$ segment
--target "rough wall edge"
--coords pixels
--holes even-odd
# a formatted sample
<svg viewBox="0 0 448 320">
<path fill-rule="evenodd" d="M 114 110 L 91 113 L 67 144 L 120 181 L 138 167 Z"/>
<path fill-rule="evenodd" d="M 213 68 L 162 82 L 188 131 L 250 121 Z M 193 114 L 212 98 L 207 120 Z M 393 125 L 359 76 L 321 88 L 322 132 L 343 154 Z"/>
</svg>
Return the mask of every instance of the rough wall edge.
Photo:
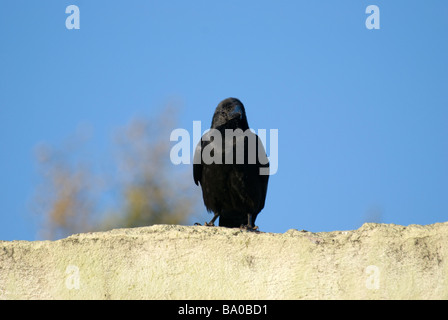
<svg viewBox="0 0 448 320">
<path fill-rule="evenodd" d="M 390 224 L 366 223 L 357 230 L 314 233 L 292 229 L 282 234 L 248 232 L 235 229 L 212 227 L 165 225 L 80 234 L 56 241 L 0 241 L 0 299 L 346 299 L 448 299 L 448 223 L 403 226 Z"/>
</svg>

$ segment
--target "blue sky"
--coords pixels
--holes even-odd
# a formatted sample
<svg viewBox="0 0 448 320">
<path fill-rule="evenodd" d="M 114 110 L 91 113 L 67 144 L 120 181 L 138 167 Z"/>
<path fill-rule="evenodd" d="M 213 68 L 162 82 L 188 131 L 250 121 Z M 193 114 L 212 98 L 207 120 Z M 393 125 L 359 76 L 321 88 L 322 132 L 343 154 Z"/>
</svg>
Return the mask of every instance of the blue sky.
<svg viewBox="0 0 448 320">
<path fill-rule="evenodd" d="M 316 232 L 355 229 L 373 214 L 380 212 L 381 222 L 405 225 L 448 221 L 448 2 L 440 0 L 424 1 L 329 1 L 103 1 L 19 0 L 0 2 L 0 240 L 34 240 L 37 236 L 36 225 L 31 217 L 29 204 L 39 180 L 34 154 L 35 146 L 43 142 L 59 144 L 83 123 L 92 127 L 91 150 L 106 153 L 114 130 L 138 115 L 155 116 L 160 106 L 173 99 L 183 102 L 179 126 L 192 131 L 192 121 L 201 120 L 205 130 L 219 101 L 230 96 L 239 98 L 245 105 L 250 127 L 257 129 L 279 129 L 279 170 L 270 180 L 266 205 L 256 222 L 262 231 L 283 232 L 292 228 Z M 80 30 L 67 30 L 65 8 L 72 3 L 80 8 Z M 380 8 L 380 30 L 367 30 L 365 8 L 372 3 Z M 204 221 L 210 218 L 203 210 Z"/>
</svg>

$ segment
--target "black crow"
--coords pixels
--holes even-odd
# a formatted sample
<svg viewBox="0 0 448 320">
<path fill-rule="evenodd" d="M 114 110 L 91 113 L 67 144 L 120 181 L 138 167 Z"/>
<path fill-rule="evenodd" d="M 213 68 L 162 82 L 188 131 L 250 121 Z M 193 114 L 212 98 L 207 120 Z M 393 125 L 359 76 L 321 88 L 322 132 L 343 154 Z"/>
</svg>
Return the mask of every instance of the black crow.
<svg viewBox="0 0 448 320">
<path fill-rule="evenodd" d="M 215 221 L 219 216 L 219 226 L 228 227 L 240 227 L 249 230 L 256 230 L 255 221 L 258 214 L 264 207 L 266 198 L 269 175 L 269 165 L 265 150 L 261 141 L 249 128 L 243 103 L 235 98 L 229 98 L 220 102 L 214 113 L 210 131 L 203 135 L 195 151 L 193 169 L 194 184 L 200 183 L 202 190 L 203 198 L 207 211 L 215 213 L 213 219 L 204 225 L 213 226 Z"/>
</svg>

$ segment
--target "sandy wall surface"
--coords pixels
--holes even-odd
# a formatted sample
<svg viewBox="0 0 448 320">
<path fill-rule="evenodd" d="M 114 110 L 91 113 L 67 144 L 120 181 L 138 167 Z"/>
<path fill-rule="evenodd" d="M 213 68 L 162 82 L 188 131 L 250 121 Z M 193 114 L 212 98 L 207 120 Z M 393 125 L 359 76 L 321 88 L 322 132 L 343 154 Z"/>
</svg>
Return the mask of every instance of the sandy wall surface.
<svg viewBox="0 0 448 320">
<path fill-rule="evenodd" d="M 79 234 L 57 241 L 0 241 L 0 299 L 448 299 L 448 223 L 439 223 L 425 226 L 413 225 L 406 227 L 396 225 L 367 223 L 357 230 L 319 233 L 291 230 L 281 234 L 248 232 L 240 230 L 215 227 L 164 225 L 129 229 L 118 229 L 105 232 Z"/>
</svg>

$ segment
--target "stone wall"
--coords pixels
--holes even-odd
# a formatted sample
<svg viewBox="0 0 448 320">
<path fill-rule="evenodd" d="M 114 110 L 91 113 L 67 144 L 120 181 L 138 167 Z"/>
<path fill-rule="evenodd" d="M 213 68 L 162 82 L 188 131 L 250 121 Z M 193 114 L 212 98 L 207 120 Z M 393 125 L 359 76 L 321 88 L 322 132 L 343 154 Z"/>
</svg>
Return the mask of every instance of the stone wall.
<svg viewBox="0 0 448 320">
<path fill-rule="evenodd" d="M 357 230 L 320 233 L 290 230 L 282 234 L 248 232 L 240 230 L 214 227 L 163 225 L 130 229 L 118 229 L 106 232 L 80 234 L 56 241 L 0 241 L 0 299 L 448 299 L 448 223 L 439 223 L 425 226 L 413 225 L 406 227 L 396 225 L 367 223 Z"/>
</svg>

